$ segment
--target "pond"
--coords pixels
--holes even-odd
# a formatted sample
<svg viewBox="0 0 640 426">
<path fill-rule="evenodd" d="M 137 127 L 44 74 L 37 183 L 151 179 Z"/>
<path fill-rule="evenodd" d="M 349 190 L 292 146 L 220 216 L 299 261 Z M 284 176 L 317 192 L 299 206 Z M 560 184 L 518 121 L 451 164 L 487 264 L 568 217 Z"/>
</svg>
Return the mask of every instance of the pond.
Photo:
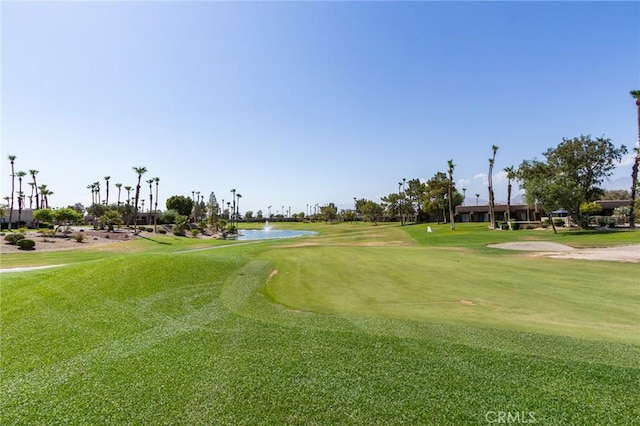
<svg viewBox="0 0 640 426">
<path fill-rule="evenodd" d="M 240 234 L 236 239 L 246 241 L 250 240 L 273 239 L 292 238 L 318 234 L 314 231 L 292 230 L 266 228 L 264 229 L 248 229 L 240 230 Z"/>
</svg>

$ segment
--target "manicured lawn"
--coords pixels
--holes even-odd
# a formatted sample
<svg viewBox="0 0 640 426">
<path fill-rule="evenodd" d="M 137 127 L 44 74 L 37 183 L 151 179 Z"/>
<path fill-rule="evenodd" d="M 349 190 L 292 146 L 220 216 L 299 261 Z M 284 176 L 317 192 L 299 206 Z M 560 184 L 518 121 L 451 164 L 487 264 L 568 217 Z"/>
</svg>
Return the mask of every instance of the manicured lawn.
<svg viewBox="0 0 640 426">
<path fill-rule="evenodd" d="M 581 246 L 638 243 L 640 232 L 557 234 L 538 231 L 492 232 L 473 224 L 462 224 L 454 234 L 444 225 L 433 225 L 427 241 L 426 226 L 347 224 L 294 224 L 292 228 L 318 230 L 317 237 L 253 243 L 205 242 L 166 236 L 119 245 L 119 250 L 31 254 L 34 265 L 65 263 L 66 267 L 1 275 L 1 424 L 411 424 L 487 424 L 487 412 L 533 413 L 536 424 L 632 424 L 640 415 L 640 365 L 638 264 L 535 258 L 485 247 L 486 243 L 540 239 Z M 25 255 L 3 255 L 2 267 L 25 265 Z"/>
</svg>

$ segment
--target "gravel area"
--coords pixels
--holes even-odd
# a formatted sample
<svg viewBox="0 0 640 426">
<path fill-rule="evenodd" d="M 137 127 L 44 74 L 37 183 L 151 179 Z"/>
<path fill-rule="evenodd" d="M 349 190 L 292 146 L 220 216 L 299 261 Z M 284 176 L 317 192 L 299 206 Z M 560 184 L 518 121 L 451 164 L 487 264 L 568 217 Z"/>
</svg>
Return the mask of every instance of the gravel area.
<svg viewBox="0 0 640 426">
<path fill-rule="evenodd" d="M 36 241 L 35 251 L 40 252 L 45 252 L 74 249 L 79 249 L 115 243 L 129 240 L 137 238 L 132 232 L 123 230 L 111 232 L 89 229 L 85 228 L 83 232 L 86 236 L 85 240 L 81 242 L 77 242 L 72 236 L 80 230 L 73 230 L 72 233 L 66 235 L 59 233 L 54 237 L 44 237 L 39 233 L 33 231 L 29 231 L 25 234 L 26 238 Z M 19 250 L 17 245 L 10 245 L 1 240 L 4 236 L 0 238 L 0 254 L 9 253 L 20 253 L 27 254 L 32 252 L 30 251 Z"/>
</svg>

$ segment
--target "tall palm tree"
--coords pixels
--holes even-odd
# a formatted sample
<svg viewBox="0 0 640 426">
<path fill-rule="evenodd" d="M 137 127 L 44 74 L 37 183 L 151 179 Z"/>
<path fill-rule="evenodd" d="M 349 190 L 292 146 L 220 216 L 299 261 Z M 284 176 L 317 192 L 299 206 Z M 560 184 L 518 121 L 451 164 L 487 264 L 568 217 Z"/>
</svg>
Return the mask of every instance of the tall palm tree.
<svg viewBox="0 0 640 426">
<path fill-rule="evenodd" d="M 462 188 L 463 194 L 463 205 L 467 204 L 466 203 L 466 194 L 467 188 Z"/>
<path fill-rule="evenodd" d="M 16 156 L 14 155 L 9 155 L 8 158 L 10 162 L 11 166 L 11 175 L 12 180 L 11 185 L 11 194 L 9 210 L 9 218 L 8 229 L 11 230 L 12 228 L 12 216 L 14 205 L 15 182 L 15 174 L 14 167 Z"/>
<path fill-rule="evenodd" d="M 490 225 L 490 229 L 496 229 L 495 204 L 495 200 L 494 196 L 492 174 L 493 176 L 493 169 L 495 161 L 495 157 L 499 146 L 493 145 L 492 148 L 492 158 L 489 159 L 488 189 L 489 191 L 489 211 L 491 224 Z"/>
<path fill-rule="evenodd" d="M 239 194 L 236 194 L 237 201 L 236 214 L 237 222 L 240 218 L 239 213 L 239 206 L 240 198 L 242 198 L 242 195 L 238 193 Z"/>
<path fill-rule="evenodd" d="M 40 204 L 41 208 L 47 208 L 49 207 L 48 200 L 48 196 L 53 194 L 53 192 L 48 189 L 46 185 L 40 185 L 39 188 L 41 200 L 40 199 Z"/>
<path fill-rule="evenodd" d="M 95 198 L 94 185 L 92 184 L 89 185 L 88 184 L 86 188 L 90 190 L 91 194 L 91 204 L 93 205 L 95 202 Z"/>
<path fill-rule="evenodd" d="M 31 194 L 29 195 L 29 199 L 30 203 L 29 207 L 32 211 L 33 207 L 33 203 L 34 191 L 35 183 L 33 182 L 28 182 L 28 184 L 31 188 Z"/>
<path fill-rule="evenodd" d="M 152 178 L 148 180 L 145 182 L 149 184 L 150 196 L 149 207 L 149 211 L 151 211 L 153 206 L 153 191 L 152 186 L 154 182 L 154 179 Z"/>
<path fill-rule="evenodd" d="M 455 230 L 455 224 L 453 210 L 453 173 L 455 166 L 453 163 L 453 160 L 448 160 L 448 171 L 449 177 L 448 184 L 449 214 L 450 222 L 452 231 Z"/>
<path fill-rule="evenodd" d="M 35 190 L 36 209 L 40 209 L 39 198 L 38 189 L 36 180 L 36 176 L 39 172 L 38 170 L 32 169 L 28 171 L 31 176 L 33 181 L 33 186 Z"/>
<path fill-rule="evenodd" d="M 160 178 L 156 177 L 152 179 L 155 183 L 155 190 L 156 188 L 155 195 L 154 216 L 154 232 L 157 232 L 157 222 L 156 218 L 157 216 L 158 196 L 158 190 L 159 182 Z"/>
<path fill-rule="evenodd" d="M 109 205 L 109 184 L 110 176 L 105 176 L 104 179 L 106 182 L 106 205 Z"/>
<path fill-rule="evenodd" d="M 232 189 L 231 192 L 232 194 L 233 208 L 231 211 L 231 226 L 235 225 L 234 224 L 234 220 L 236 204 L 236 189 Z"/>
<path fill-rule="evenodd" d="M 196 201 L 195 205 L 197 205 L 197 209 L 193 211 L 196 212 L 197 210 L 198 216 L 197 218 L 194 217 L 195 220 L 200 221 L 200 220 L 202 213 L 201 200 L 200 195 L 200 191 L 196 191 Z"/>
<path fill-rule="evenodd" d="M 41 208 L 45 208 L 46 204 L 45 204 L 47 192 L 48 192 L 47 185 L 40 185 L 38 188 L 40 192 L 40 204 Z"/>
<path fill-rule="evenodd" d="M 18 227 L 20 227 L 22 208 L 23 210 L 23 200 L 24 194 L 22 191 L 22 181 L 23 177 L 27 175 L 27 173 L 23 171 L 19 171 L 15 174 L 18 178 L 19 183 L 18 200 Z"/>
<path fill-rule="evenodd" d="M 131 168 L 137 173 L 138 177 L 135 195 L 134 214 L 135 215 L 134 222 L 134 233 L 138 232 L 137 231 L 137 226 L 138 206 L 139 198 L 141 186 L 140 186 L 142 175 L 148 171 L 146 167 L 142 166 L 136 167 Z"/>
<path fill-rule="evenodd" d="M 512 182 L 516 177 L 516 172 L 514 166 L 509 166 L 504 169 L 507 175 L 508 184 L 507 189 L 508 194 L 507 195 L 507 220 L 511 221 L 511 198 L 512 186 Z"/>
<path fill-rule="evenodd" d="M 475 194 L 476 198 L 476 207 L 479 203 L 479 198 L 480 194 L 477 193 Z"/>
<path fill-rule="evenodd" d="M 115 185 L 118 190 L 117 206 L 121 204 L 121 195 L 122 183 L 116 183 Z"/>
<path fill-rule="evenodd" d="M 403 227 L 404 223 L 404 216 L 402 213 L 401 200 L 401 194 L 402 182 L 399 182 L 398 185 L 398 211 L 400 214 L 401 224 Z"/>
<path fill-rule="evenodd" d="M 125 186 L 124 188 L 127 192 L 127 204 L 130 204 L 130 193 L 132 189 L 132 187 L 130 186 Z"/>
<path fill-rule="evenodd" d="M 635 100 L 637 108 L 638 141 L 635 150 L 635 159 L 632 168 L 631 202 L 630 207 L 630 228 L 635 230 L 635 202 L 638 185 L 638 172 L 640 164 L 640 90 L 633 90 L 629 93 Z"/>
<path fill-rule="evenodd" d="M 94 190 L 96 193 L 96 203 L 101 204 L 102 200 L 101 201 L 100 190 L 100 182 L 98 181 L 99 182 L 94 182 Z"/>
</svg>

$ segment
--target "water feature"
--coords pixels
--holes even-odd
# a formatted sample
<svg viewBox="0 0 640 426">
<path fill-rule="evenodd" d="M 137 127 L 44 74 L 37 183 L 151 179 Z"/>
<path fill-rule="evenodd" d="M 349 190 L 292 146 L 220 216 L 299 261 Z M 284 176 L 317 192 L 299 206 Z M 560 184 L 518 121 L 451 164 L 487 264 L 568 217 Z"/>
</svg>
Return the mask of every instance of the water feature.
<svg viewBox="0 0 640 426">
<path fill-rule="evenodd" d="M 274 229 L 270 224 L 266 220 L 263 229 L 246 229 L 240 230 L 240 234 L 237 239 L 246 241 L 251 240 L 272 239 L 293 238 L 303 236 L 316 235 L 316 231 L 295 230 L 285 229 Z"/>
</svg>

